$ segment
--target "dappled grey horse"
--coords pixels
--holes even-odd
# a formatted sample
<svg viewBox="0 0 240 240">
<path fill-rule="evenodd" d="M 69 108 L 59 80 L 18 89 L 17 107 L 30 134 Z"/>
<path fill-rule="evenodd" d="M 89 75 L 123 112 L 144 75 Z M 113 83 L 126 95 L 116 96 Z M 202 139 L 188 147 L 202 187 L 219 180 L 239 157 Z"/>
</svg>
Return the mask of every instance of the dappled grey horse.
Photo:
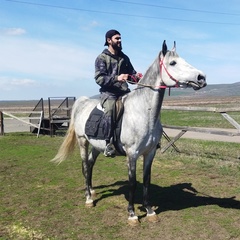
<svg viewBox="0 0 240 240">
<path fill-rule="evenodd" d="M 191 87 L 196 90 L 206 86 L 205 74 L 190 65 L 176 53 L 176 43 L 170 52 L 164 40 L 162 50 L 139 82 L 134 90 L 126 95 L 123 99 L 124 107 L 124 112 L 122 120 L 122 127 L 120 137 L 120 144 L 126 154 L 128 166 L 129 186 L 128 220 L 129 224 L 134 225 L 139 223 L 138 218 L 135 214 L 134 205 L 134 198 L 136 187 L 136 162 L 139 156 L 143 156 L 143 206 L 146 210 L 149 221 L 156 222 L 158 218 L 150 204 L 149 190 L 151 175 L 151 168 L 158 144 L 161 138 L 163 130 L 159 118 L 164 94 L 166 87 L 180 87 L 184 88 Z M 98 156 L 105 148 L 105 140 L 98 140 L 89 138 L 85 133 L 85 124 L 90 114 L 99 102 L 99 99 L 92 99 L 85 97 L 80 97 L 74 104 L 69 128 L 65 138 L 57 154 L 52 161 L 59 163 L 66 159 L 73 150 L 76 142 L 79 144 L 82 161 L 82 170 L 85 178 L 86 186 L 86 206 L 90 207 L 93 206 L 93 197 L 95 192 L 92 186 L 92 175 L 93 167 Z M 88 154 L 89 147 L 89 143 L 92 147 Z"/>
</svg>

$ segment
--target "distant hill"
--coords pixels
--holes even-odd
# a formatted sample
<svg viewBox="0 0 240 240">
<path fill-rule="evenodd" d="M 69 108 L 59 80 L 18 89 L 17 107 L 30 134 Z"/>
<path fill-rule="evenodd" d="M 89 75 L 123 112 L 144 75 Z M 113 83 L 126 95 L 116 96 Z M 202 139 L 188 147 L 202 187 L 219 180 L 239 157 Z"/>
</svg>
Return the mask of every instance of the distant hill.
<svg viewBox="0 0 240 240">
<path fill-rule="evenodd" d="M 240 82 L 236 82 L 238 83 L 228 84 L 212 84 L 208 85 L 204 88 L 197 91 L 195 91 L 192 89 L 184 89 L 172 88 L 171 91 L 171 97 L 181 97 L 179 96 L 186 97 L 190 96 L 199 97 L 215 97 L 213 96 L 219 97 L 223 97 L 240 96 Z M 165 94 L 165 97 L 168 97 L 168 94 Z"/>
<path fill-rule="evenodd" d="M 165 97 L 165 101 L 167 99 L 177 100 L 179 98 L 193 98 L 191 97 L 197 98 L 218 97 L 240 97 L 240 82 L 235 82 L 237 83 L 229 84 L 212 84 L 208 85 L 204 88 L 197 91 L 195 91 L 191 88 L 184 89 L 176 88 L 171 88 L 170 91 L 170 98 L 168 93 L 168 89 L 166 89 Z M 31 107 L 35 106 L 38 102 L 40 100 L 15 100 L 11 101 L 11 100 L 8 101 L 0 100 L 0 110 L 8 109 L 10 107 L 20 108 L 25 107 Z M 93 96 L 90 98 L 98 98 L 100 97 L 99 93 L 98 95 Z M 44 100 L 44 105 L 46 106 L 48 105 L 47 100 Z"/>
</svg>

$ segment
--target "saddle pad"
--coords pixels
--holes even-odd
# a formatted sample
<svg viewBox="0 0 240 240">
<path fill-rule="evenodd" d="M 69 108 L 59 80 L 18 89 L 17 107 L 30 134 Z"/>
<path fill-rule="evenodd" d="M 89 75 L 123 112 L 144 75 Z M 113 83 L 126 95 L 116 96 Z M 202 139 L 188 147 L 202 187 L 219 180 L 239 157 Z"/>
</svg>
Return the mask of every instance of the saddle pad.
<svg viewBox="0 0 240 240">
<path fill-rule="evenodd" d="M 105 139 L 104 134 L 103 127 L 104 123 L 103 118 L 103 111 L 100 110 L 96 107 L 95 107 L 90 114 L 85 126 L 85 133 L 88 137 L 96 139 L 103 140 Z"/>
<path fill-rule="evenodd" d="M 99 106 L 96 106 L 92 111 L 90 114 L 85 126 L 85 134 L 90 138 L 100 140 L 105 140 L 104 131 L 104 112 L 97 107 Z M 123 108 L 120 115 L 118 118 L 118 120 L 116 124 L 115 122 L 115 127 L 113 135 L 113 143 L 116 149 L 116 150 L 119 154 L 120 155 L 126 156 L 126 154 L 121 145 L 120 137 L 121 131 L 122 116 Z"/>
</svg>

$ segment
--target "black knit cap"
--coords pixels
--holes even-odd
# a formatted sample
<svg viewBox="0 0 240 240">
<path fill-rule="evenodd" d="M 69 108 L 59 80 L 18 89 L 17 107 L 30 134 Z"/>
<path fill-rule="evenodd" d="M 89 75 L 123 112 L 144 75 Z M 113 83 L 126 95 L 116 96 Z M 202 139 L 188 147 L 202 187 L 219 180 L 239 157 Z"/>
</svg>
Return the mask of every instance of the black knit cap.
<svg viewBox="0 0 240 240">
<path fill-rule="evenodd" d="M 118 34 L 121 35 L 117 30 L 111 29 L 113 30 L 108 30 L 110 31 L 106 32 L 105 37 L 105 42 L 104 46 L 108 46 L 107 38 L 108 40 L 108 38 L 112 38 L 113 36 Z"/>
</svg>

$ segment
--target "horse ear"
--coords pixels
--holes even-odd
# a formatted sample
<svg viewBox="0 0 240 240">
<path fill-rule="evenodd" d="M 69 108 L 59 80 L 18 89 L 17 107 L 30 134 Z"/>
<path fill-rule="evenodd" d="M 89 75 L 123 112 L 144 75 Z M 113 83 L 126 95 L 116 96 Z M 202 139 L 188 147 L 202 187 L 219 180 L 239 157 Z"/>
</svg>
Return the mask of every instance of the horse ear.
<svg viewBox="0 0 240 240">
<path fill-rule="evenodd" d="M 172 51 L 174 51 L 175 53 L 176 49 L 176 41 L 174 41 L 174 47 L 173 45 Z"/>
<path fill-rule="evenodd" d="M 166 41 L 165 39 L 162 45 L 162 52 L 163 56 L 165 56 L 167 52 L 167 48 Z"/>
</svg>

